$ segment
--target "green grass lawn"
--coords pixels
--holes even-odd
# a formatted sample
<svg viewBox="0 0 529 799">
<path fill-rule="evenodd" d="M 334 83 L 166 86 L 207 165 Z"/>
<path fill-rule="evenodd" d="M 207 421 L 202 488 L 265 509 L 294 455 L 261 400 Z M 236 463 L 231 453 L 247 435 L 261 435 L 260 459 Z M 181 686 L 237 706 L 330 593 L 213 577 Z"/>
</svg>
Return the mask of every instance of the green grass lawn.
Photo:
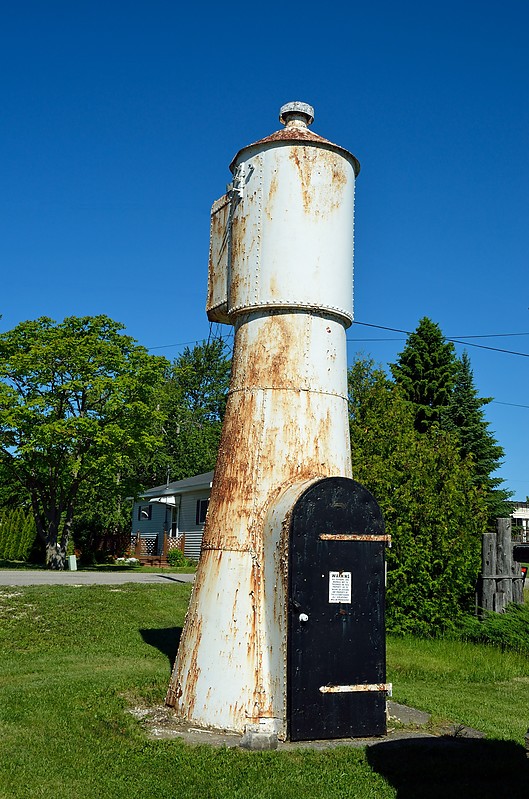
<svg viewBox="0 0 529 799">
<path fill-rule="evenodd" d="M 507 651 L 502 653 L 498 648 L 448 640 L 423 640 L 411 638 L 390 638 L 388 640 L 388 657 L 390 676 L 394 684 L 397 701 L 432 712 L 434 722 L 441 724 L 446 720 L 464 724 L 482 731 L 490 738 L 507 739 L 522 744 L 529 725 L 529 664 L 526 656 Z"/>
<path fill-rule="evenodd" d="M 127 584 L 123 586 L 46 586 L 0 589 L 0 799 L 93 799 L 179 797 L 207 799 L 313 799 L 441 797 L 493 799 L 527 797 L 527 763 L 521 743 L 529 722 L 529 666 L 525 658 L 484 647 L 451 642 L 392 639 L 388 642 L 389 677 L 394 683 L 394 699 L 434 712 L 436 719 L 466 724 L 486 731 L 488 742 L 463 742 L 454 749 L 437 741 L 382 745 L 364 751 L 342 747 L 327 751 L 251 752 L 148 739 L 139 723 L 126 710 L 136 703 L 161 704 L 167 687 L 178 628 L 182 625 L 190 587 L 178 584 L 167 586 Z"/>
</svg>

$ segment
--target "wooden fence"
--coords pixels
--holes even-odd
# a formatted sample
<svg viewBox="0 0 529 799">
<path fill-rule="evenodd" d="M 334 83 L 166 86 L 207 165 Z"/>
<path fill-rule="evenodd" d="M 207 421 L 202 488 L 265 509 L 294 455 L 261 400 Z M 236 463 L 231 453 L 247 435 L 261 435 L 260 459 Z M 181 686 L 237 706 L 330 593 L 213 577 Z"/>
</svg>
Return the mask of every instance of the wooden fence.
<svg viewBox="0 0 529 799">
<path fill-rule="evenodd" d="M 511 518 L 499 518 L 497 522 L 497 528 L 496 532 L 484 534 L 482 540 L 482 571 L 478 582 L 477 599 L 478 614 L 487 611 L 502 612 L 510 602 L 523 603 L 523 585 L 524 581 L 520 564 L 513 560 L 513 546 L 511 524 Z"/>
</svg>

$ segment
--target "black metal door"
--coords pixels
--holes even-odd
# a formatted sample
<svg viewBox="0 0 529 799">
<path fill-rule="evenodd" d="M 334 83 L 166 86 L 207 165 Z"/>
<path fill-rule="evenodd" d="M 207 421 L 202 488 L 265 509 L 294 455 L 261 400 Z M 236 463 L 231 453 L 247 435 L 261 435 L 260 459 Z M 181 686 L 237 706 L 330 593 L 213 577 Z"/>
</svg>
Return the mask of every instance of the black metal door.
<svg viewBox="0 0 529 799">
<path fill-rule="evenodd" d="M 288 677 L 288 706 L 289 736 L 292 741 L 380 735 L 386 730 L 384 685 L 386 680 L 384 605 L 385 587 L 385 546 L 387 539 L 381 512 L 374 498 L 363 486 L 347 478 L 327 478 L 311 486 L 300 498 L 293 509 L 290 532 Z"/>
</svg>

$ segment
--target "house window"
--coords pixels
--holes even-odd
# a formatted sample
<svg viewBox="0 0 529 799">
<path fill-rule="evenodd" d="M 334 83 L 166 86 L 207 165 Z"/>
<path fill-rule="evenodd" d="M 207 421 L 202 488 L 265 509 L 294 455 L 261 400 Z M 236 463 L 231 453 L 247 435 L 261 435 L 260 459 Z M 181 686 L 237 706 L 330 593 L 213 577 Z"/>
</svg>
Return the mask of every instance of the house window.
<svg viewBox="0 0 529 799">
<path fill-rule="evenodd" d="M 209 499 L 198 499 L 196 506 L 196 524 L 200 525 L 204 524 L 206 519 L 206 515 L 209 503 Z"/>
<path fill-rule="evenodd" d="M 152 505 L 142 505 L 138 507 L 138 521 L 142 521 L 151 520 L 152 516 Z"/>
</svg>

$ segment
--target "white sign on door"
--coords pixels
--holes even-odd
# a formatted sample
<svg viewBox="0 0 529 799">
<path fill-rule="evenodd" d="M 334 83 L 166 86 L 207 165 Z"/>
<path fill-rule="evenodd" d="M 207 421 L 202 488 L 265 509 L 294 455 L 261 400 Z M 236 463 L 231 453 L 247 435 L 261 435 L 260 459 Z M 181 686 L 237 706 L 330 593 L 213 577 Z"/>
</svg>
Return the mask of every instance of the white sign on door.
<svg viewBox="0 0 529 799">
<path fill-rule="evenodd" d="M 350 603 L 352 594 L 352 576 L 351 572 L 337 571 L 331 571 L 329 574 L 329 603 Z"/>
</svg>

